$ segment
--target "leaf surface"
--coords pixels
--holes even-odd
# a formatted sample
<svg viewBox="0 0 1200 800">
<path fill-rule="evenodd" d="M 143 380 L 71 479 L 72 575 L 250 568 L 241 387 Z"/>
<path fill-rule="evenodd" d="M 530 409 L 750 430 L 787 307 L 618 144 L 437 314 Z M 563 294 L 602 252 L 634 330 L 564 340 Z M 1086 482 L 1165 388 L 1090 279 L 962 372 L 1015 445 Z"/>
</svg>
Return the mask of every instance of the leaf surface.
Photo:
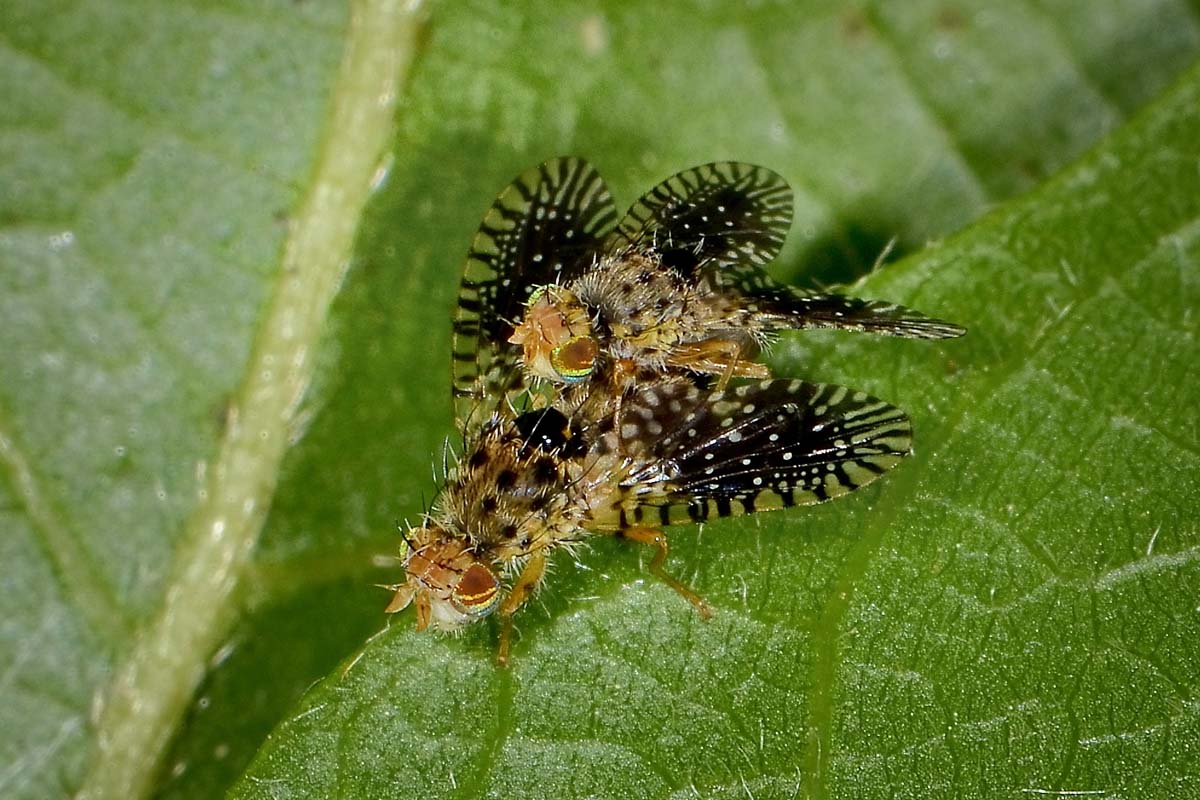
<svg viewBox="0 0 1200 800">
<path fill-rule="evenodd" d="M 449 317 L 461 258 L 490 197 L 522 167 L 568 151 L 593 160 L 624 204 L 671 171 L 720 158 L 758 162 L 784 173 L 797 191 L 797 220 L 776 274 L 800 282 L 849 280 L 864 274 L 894 236 L 897 256 L 958 228 L 1068 163 L 1163 89 L 1200 51 L 1196 11 L 1183 2 L 975 4 L 560 5 L 463 3 L 435 6 L 418 40 L 377 33 L 371 45 L 334 4 L 209 0 L 180 4 L 14 2 L 0 11 L 0 509 L 7 580 L 0 592 L 0 795 L 132 796 L 105 781 L 117 772 L 163 797 L 210 797 L 222 793 L 297 697 L 382 626 L 380 582 L 394 580 L 394 524 L 431 496 L 430 464 L 449 430 Z M 369 796 L 505 792 L 677 794 L 779 794 L 874 792 L 889 775 L 922 786 L 1029 776 L 982 756 L 999 729 L 1027 734 L 1017 764 L 1053 766 L 1036 787 L 1076 787 L 1089 764 L 1099 787 L 1153 777 L 1141 753 L 1157 753 L 1161 785 L 1187 777 L 1170 767 L 1193 743 L 1194 529 L 1183 524 L 1196 426 L 1185 416 L 1194 347 L 1190 187 L 1186 114 L 1174 132 L 1147 123 L 1070 174 L 1096 176 L 1095 191 L 1057 182 L 949 245 L 872 276 L 861 288 L 972 325 L 971 338 L 941 347 L 810 335 L 780 344 L 776 371 L 863 387 L 905 406 L 917 424 L 919 454 L 867 495 L 814 511 L 677 531 L 671 559 L 723 612 L 704 627 L 665 588 L 643 580 L 635 552 L 601 540 L 577 568 L 563 558 L 539 606 L 525 614 L 512 675 L 490 670 L 491 631 L 448 642 L 390 629 L 340 684 L 332 677 L 305 702 L 357 692 L 334 726 L 285 726 L 238 790 Z M 336 155 L 371 154 L 337 110 L 397 96 L 339 81 L 339 63 L 363 44 L 384 64 L 417 59 L 399 97 L 394 162 L 364 216 L 351 201 L 297 225 L 323 186 L 366 186 Z M 302 374 L 264 373 L 264 342 L 284 330 L 278 301 L 306 232 L 342 239 L 358 224 L 352 266 L 328 316 L 322 310 L 342 265 L 331 254 L 318 291 L 300 291 L 293 307 L 304 316 Z M 310 390 L 266 428 L 270 445 L 235 448 L 254 480 L 210 492 L 254 385 L 287 399 L 310 376 Z M 215 510 L 245 507 L 236 489 L 253 486 L 254 508 L 224 541 L 212 536 Z M 96 753 L 117 732 L 126 746 L 120 771 Z M 1131 188 L 1110 179 L 1137 169 L 1157 178 Z M 409 6 L 372 0 L 353 9 L 405 14 Z M 1057 639 L 1029 633 L 1040 611 Z M 1027 755 L 1041 742 L 1058 760 Z M 1108 713 L 1110 732 L 1088 726 Z"/>
<path fill-rule="evenodd" d="M 523 617 L 511 671 L 493 668 L 494 632 L 482 625 L 458 640 L 417 634 L 402 620 L 333 672 L 277 728 L 233 793 L 233 797 L 746 797 L 1022 796 L 1082 792 L 1101 797 L 1174 797 L 1196 791 L 1200 719 L 1196 696 L 1200 534 L 1195 523 L 1200 434 L 1187 400 L 1197 393 L 1195 305 L 1200 298 L 1200 73 L 1194 70 L 1155 106 L 1063 173 L 949 240 L 859 282 L 862 295 L 896 300 L 969 325 L 968 338 L 936 344 L 833 334 L 788 336 L 771 359 L 777 373 L 844 382 L 892 400 L 913 414 L 918 455 L 868 490 L 823 507 L 676 530 L 672 562 L 719 611 L 707 624 L 675 595 L 638 569 L 638 552 L 603 539 L 574 564 L 562 555 L 548 589 Z"/>
</svg>

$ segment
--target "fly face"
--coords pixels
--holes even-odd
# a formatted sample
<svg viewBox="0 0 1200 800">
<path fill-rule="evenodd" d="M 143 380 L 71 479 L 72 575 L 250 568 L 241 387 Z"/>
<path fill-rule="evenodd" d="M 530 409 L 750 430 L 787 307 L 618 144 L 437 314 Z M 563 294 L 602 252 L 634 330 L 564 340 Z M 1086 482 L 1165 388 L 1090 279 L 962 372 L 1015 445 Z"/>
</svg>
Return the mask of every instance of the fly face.
<svg viewBox="0 0 1200 800">
<path fill-rule="evenodd" d="M 537 287 L 560 284 L 588 269 L 617 217 L 606 185 L 590 163 L 576 158 L 553 159 L 523 173 L 503 190 L 485 215 L 467 256 L 454 320 L 453 359 L 453 389 L 456 405 L 456 416 L 465 431 L 477 429 L 492 412 L 519 398 L 524 389 L 520 345 L 509 342 L 516 321 L 524 315 L 525 306 Z"/>
<path fill-rule="evenodd" d="M 466 625 L 489 615 L 496 610 L 503 597 L 501 583 L 490 566 L 479 559 L 467 540 L 436 527 L 422 527 L 411 530 L 405 540 L 405 550 L 402 555 L 407 581 L 393 587 L 397 592 L 385 612 L 399 612 L 414 602 L 417 609 L 417 630 L 423 630 L 427 627 L 443 631 L 457 631 Z"/>
<path fill-rule="evenodd" d="M 525 370 L 533 377 L 561 383 L 577 383 L 588 378 L 594 370 L 599 352 L 599 343 L 592 328 L 588 310 L 570 290 L 554 285 L 538 288 L 530 297 L 522 321 L 514 330 L 507 342 L 521 346 Z"/>
</svg>

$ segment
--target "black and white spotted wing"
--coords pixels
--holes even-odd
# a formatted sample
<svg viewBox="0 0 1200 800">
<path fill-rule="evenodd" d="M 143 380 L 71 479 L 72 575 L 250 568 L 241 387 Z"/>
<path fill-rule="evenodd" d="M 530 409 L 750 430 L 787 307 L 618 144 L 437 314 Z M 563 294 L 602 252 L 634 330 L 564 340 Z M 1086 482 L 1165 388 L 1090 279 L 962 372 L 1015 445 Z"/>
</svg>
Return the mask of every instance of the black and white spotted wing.
<svg viewBox="0 0 1200 800">
<path fill-rule="evenodd" d="M 867 300 L 835 294 L 806 294 L 791 287 L 770 284 L 766 280 L 755 280 L 756 288 L 747 298 L 746 303 L 765 326 L 780 330 L 827 328 L 865 332 L 909 338 L 934 339 L 956 338 L 965 334 L 965 329 L 955 324 L 932 318 L 895 303 Z"/>
<path fill-rule="evenodd" d="M 635 202 L 606 243 L 607 252 L 614 253 L 627 248 L 650 249 L 660 254 L 665 264 L 688 276 L 695 276 L 698 269 L 735 263 L 763 265 L 771 261 L 783 246 L 793 215 L 792 193 L 785 179 L 767 168 L 736 162 L 720 162 L 700 166 L 680 172 L 657 185 Z"/>
<path fill-rule="evenodd" d="M 464 270 L 454 322 L 453 363 L 453 389 L 459 422 L 469 428 L 468 419 L 486 419 L 491 409 L 521 385 L 522 377 L 518 364 L 520 348 L 507 342 L 514 322 L 522 316 L 524 302 L 535 287 L 572 278 L 591 265 L 602 240 L 617 220 L 612 200 L 605 183 L 593 167 L 581 158 L 555 158 L 523 173 L 502 192 L 486 214 L 473 241 Z"/>
<path fill-rule="evenodd" d="M 770 380 L 710 395 L 681 383 L 645 387 L 628 400 L 622 412 L 621 438 L 629 449 L 643 451 L 642 466 L 622 481 L 640 502 L 626 509 L 622 525 L 644 524 L 657 525 L 693 521 L 827 501 L 871 483 L 911 451 L 911 423 L 903 411 L 866 393 L 836 385 L 790 380 Z"/>
<path fill-rule="evenodd" d="M 763 267 L 779 254 L 793 218 L 793 195 L 783 177 L 765 168 L 737 162 L 719 162 L 684 170 L 654 187 L 633 205 L 605 244 L 607 253 L 631 247 L 652 249 L 662 257 L 664 264 L 697 281 L 707 281 L 713 288 L 743 295 L 747 306 L 773 320 L 777 329 L 835 328 L 914 338 L 940 339 L 962 336 L 964 328 L 928 317 L 897 304 L 864 300 L 833 294 L 810 294 L 778 283 L 768 275 Z"/>
</svg>

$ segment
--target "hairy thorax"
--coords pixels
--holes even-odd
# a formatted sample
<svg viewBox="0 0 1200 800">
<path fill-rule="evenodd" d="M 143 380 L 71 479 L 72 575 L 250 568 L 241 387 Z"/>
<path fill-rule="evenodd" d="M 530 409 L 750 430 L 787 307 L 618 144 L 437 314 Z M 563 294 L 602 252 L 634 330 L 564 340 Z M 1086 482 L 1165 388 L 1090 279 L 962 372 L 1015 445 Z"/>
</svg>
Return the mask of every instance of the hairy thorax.
<svg viewBox="0 0 1200 800">
<path fill-rule="evenodd" d="M 747 353 L 754 351 L 759 334 L 752 329 L 752 317 L 737 298 L 708 289 L 706 282 L 687 277 L 663 264 L 654 251 L 629 251 L 602 258 L 595 268 L 570 284 L 580 301 L 591 309 L 604 347 L 613 359 L 630 359 L 638 365 L 661 369 L 673 365 L 671 357 L 683 347 L 716 339 L 730 340 L 740 344 Z"/>
<path fill-rule="evenodd" d="M 609 474 L 612 464 L 598 463 L 595 452 L 569 452 L 563 449 L 540 447 L 525 437 L 510 420 L 492 422 L 468 452 L 464 453 L 437 502 L 434 514 L 440 524 L 465 535 L 479 554 L 510 573 L 513 563 L 540 551 L 577 542 L 586 536 L 592 507 L 605 492 L 615 489 Z"/>
</svg>

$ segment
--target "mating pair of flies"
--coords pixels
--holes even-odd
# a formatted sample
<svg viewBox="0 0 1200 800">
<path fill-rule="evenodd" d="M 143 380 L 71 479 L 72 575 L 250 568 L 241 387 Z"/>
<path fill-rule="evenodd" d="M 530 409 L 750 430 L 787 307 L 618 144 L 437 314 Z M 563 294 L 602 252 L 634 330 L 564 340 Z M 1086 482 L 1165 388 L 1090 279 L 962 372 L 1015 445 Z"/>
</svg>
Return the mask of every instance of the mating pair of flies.
<svg viewBox="0 0 1200 800">
<path fill-rule="evenodd" d="M 932 340 L 961 336 L 964 329 L 889 303 L 798 291 L 769 279 L 763 267 L 779 253 L 792 220 L 792 191 L 780 176 L 766 168 L 731 162 L 709 164 L 681 172 L 649 190 L 619 221 L 607 186 L 592 166 L 578 158 L 558 158 L 525 172 L 502 192 L 484 218 L 466 262 L 454 325 L 454 397 L 464 447 L 422 524 L 404 532 L 404 579 L 387 609 L 391 613 L 415 604 L 418 627 L 453 631 L 496 612 L 501 621 L 498 661 L 508 659 L 512 617 L 543 582 L 549 556 L 559 548 L 571 551 L 593 533 L 615 534 L 657 548 L 649 568 L 708 617 L 712 610 L 696 593 L 664 571 L 667 525 L 827 501 L 864 486 L 897 464 L 911 449 L 911 425 L 903 411 L 863 392 L 836 385 L 775 378 L 755 359 L 778 331 L 826 327 Z"/>
</svg>

